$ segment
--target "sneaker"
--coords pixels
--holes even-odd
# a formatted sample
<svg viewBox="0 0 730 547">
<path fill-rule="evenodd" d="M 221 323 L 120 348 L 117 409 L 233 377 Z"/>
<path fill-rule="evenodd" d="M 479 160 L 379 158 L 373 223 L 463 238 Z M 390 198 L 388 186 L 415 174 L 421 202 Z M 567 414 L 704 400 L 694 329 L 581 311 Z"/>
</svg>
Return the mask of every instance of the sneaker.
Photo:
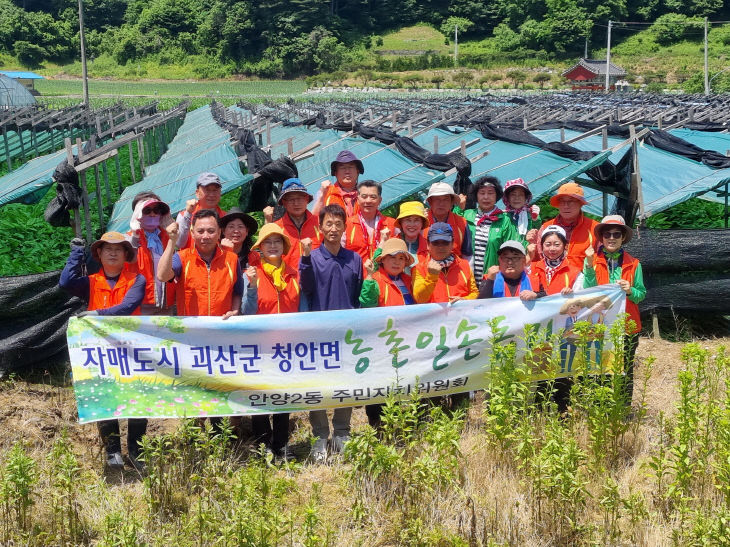
<svg viewBox="0 0 730 547">
<path fill-rule="evenodd" d="M 332 449 L 334 453 L 341 454 L 344 452 L 345 443 L 347 443 L 350 439 L 349 435 L 342 436 L 337 436 L 333 437 L 332 445 Z"/>
<path fill-rule="evenodd" d="M 120 452 L 113 452 L 115 453 L 108 454 L 107 457 L 106 465 L 110 468 L 120 469 L 124 467 L 124 463 Z"/>
<path fill-rule="evenodd" d="M 314 463 L 319 464 L 325 463 L 327 459 L 327 439 L 322 439 L 318 438 L 314 443 L 311 449 L 310 454 L 310 458 Z"/>
</svg>

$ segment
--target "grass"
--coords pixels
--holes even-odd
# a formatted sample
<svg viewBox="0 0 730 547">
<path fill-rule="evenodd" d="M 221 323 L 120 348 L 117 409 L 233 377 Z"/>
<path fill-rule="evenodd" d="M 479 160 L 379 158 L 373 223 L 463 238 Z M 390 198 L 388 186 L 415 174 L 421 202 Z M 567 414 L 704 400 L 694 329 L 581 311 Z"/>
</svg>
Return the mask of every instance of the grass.
<svg viewBox="0 0 730 547">
<path fill-rule="evenodd" d="M 730 429 L 727 381 L 730 363 L 722 348 L 730 339 L 690 344 L 641 339 L 634 402 L 636 413 L 629 417 L 614 397 L 614 383 L 578 382 L 569 414 L 561 418 L 550 408 L 538 411 L 530 402 L 529 390 L 514 381 L 520 368 L 511 365 L 509 347 L 494 358 L 506 373 L 495 375 L 489 400 L 479 396 L 466 413 L 451 414 L 413 399 L 386 404 L 383 432 L 378 436 L 366 423 L 362 410 L 355 410 L 353 422 L 355 434 L 344 458 L 323 466 L 304 462 L 310 439 L 306 416 L 294 414 L 291 442 L 296 459 L 278 466 L 241 440 L 251 435 L 247 421 L 215 432 L 191 421 L 152 420 L 145 446 L 146 476 L 128 467 L 122 472 L 104 472 L 95 426 L 75 424 L 73 393 L 64 380 L 50 386 L 46 374 L 25 381 L 13 376 L 0 384 L 0 516 L 0 541 L 24 544 L 177 545 L 527 545 L 607 544 L 611 545 L 724 544 L 730 501 L 727 438 Z"/>
<path fill-rule="evenodd" d="M 383 44 L 373 47 L 373 51 L 379 54 L 395 56 L 400 55 L 420 55 L 426 52 L 431 52 L 445 55 L 454 50 L 449 46 L 445 44 L 445 38 L 443 34 L 429 25 L 425 24 L 420 24 L 403 28 L 397 31 L 388 33 L 382 36 Z"/>
<path fill-rule="evenodd" d="M 287 81 L 266 81 L 262 80 L 246 81 L 137 81 L 133 82 L 117 80 L 89 80 L 89 93 L 96 98 L 112 97 L 116 99 L 131 97 L 145 97 L 149 98 L 172 97 L 179 101 L 188 97 L 207 98 L 250 96 L 271 96 L 297 94 L 306 90 L 306 83 L 297 80 Z M 36 82 L 36 89 L 44 96 L 66 96 L 83 97 L 82 80 L 59 79 L 55 80 L 47 79 Z"/>
</svg>

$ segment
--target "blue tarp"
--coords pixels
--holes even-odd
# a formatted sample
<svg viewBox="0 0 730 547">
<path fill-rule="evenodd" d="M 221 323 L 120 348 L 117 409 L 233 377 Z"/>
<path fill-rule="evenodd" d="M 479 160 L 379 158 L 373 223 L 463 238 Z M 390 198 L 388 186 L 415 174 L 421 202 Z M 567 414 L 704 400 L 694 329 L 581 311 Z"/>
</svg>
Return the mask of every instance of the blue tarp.
<svg viewBox="0 0 730 547">
<path fill-rule="evenodd" d="M 19 203 L 30 204 L 37 203 L 46 193 L 53 183 L 52 176 L 58 164 L 66 158 L 66 151 L 62 150 L 51 154 L 38 157 L 26 163 L 18 169 L 0 178 L 0 206 L 10 203 Z M 76 153 L 75 145 L 72 152 Z"/>
<path fill-rule="evenodd" d="M 230 134 L 213 120 L 209 106 L 204 106 L 187 114 L 184 122 L 166 152 L 157 163 L 146 169 L 142 181 L 126 188 L 114 208 L 108 229 L 123 232 L 129 230 L 129 221 L 132 213 L 131 202 L 135 195 L 143 191 L 155 192 L 168 204 L 173 212 L 182 210 L 187 200 L 194 197 L 197 177 L 204 172 L 214 172 L 220 177 L 225 193 L 241 186 L 252 179 L 252 175 L 243 175 L 240 170 L 238 158 L 230 142 Z"/>
<path fill-rule="evenodd" d="M 648 217 L 693 197 L 702 195 L 730 179 L 730 169 L 713 169 L 700 163 L 642 143 L 638 146 L 639 162 L 641 175 L 644 207 L 643 216 Z M 598 191 L 587 188 L 585 193 L 590 204 L 585 208 L 588 212 L 602 216 L 602 194 Z M 602 136 L 596 135 L 574 142 L 572 146 L 584 150 L 594 150 L 602 148 Z M 624 141 L 620 138 L 608 137 L 609 147 Z M 565 139 L 571 139 L 581 133 L 565 130 Z M 619 150 L 610 159 L 615 162 L 623 155 L 624 151 Z M 543 139 L 546 131 L 534 131 L 533 134 Z M 616 199 L 609 196 L 609 213 Z"/>
</svg>

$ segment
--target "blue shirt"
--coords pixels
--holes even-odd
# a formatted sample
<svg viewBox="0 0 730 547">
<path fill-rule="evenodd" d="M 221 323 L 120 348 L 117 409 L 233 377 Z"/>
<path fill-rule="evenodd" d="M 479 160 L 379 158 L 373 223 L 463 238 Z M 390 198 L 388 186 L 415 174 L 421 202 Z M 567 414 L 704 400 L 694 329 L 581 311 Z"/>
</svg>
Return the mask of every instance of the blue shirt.
<svg viewBox="0 0 730 547">
<path fill-rule="evenodd" d="M 71 252 L 59 280 L 59 286 L 72 295 L 88 301 L 90 288 L 89 277 L 81 275 L 81 269 L 84 262 L 85 252 L 84 247 L 74 247 Z M 146 282 L 143 275 L 137 274 L 135 282 L 124 296 L 120 304 L 103 309 L 96 310 L 99 315 L 116 315 L 120 316 L 131 315 L 140 305 L 144 299 Z M 105 277 L 111 288 L 115 286 L 119 276 L 113 277 Z"/>
<path fill-rule="evenodd" d="M 323 244 L 311 252 L 310 256 L 301 256 L 299 268 L 302 293 L 306 295 L 309 302 L 311 311 L 322 311 L 359 308 L 359 297 L 363 278 L 362 259 L 356 252 L 342 248 L 334 256 Z"/>
</svg>

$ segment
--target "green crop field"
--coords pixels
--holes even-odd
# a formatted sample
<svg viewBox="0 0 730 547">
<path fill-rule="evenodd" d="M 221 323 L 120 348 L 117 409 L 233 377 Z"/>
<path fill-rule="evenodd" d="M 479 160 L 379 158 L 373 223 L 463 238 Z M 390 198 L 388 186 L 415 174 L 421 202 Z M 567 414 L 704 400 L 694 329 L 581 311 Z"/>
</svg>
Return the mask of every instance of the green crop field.
<svg viewBox="0 0 730 547">
<path fill-rule="evenodd" d="M 182 99 L 189 97 L 246 96 L 276 96 L 298 94 L 306 91 L 306 83 L 298 80 L 261 80 L 239 81 L 137 81 L 89 80 L 89 92 L 92 97 L 178 97 Z M 65 79 L 53 80 L 47 79 L 36 82 L 36 89 L 44 96 L 83 96 L 82 80 L 69 80 Z"/>
</svg>

